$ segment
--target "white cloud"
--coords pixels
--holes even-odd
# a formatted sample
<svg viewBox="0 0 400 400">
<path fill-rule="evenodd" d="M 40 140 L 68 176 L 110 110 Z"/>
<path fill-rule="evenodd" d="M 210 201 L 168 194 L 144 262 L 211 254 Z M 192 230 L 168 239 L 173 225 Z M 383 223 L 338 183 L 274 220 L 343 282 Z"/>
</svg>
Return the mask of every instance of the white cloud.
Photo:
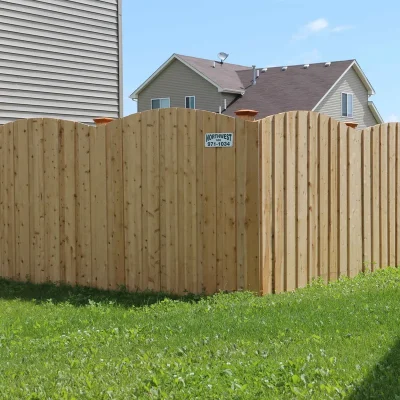
<svg viewBox="0 0 400 400">
<path fill-rule="evenodd" d="M 354 28 L 353 26 L 349 25 L 339 25 L 341 26 L 334 27 L 331 31 L 335 33 L 337 33 L 349 30 Z"/>
<path fill-rule="evenodd" d="M 326 19 L 322 18 L 313 21 L 306 25 L 306 29 L 311 32 L 317 32 L 324 29 L 328 27 L 329 24 L 328 23 Z"/>
<path fill-rule="evenodd" d="M 387 122 L 399 122 L 399 117 L 397 115 L 393 114 L 392 114 L 388 117 Z"/>
<path fill-rule="evenodd" d="M 293 39 L 297 40 L 304 39 L 308 37 L 313 34 L 317 33 L 327 28 L 329 25 L 328 21 L 324 18 L 319 18 L 307 24 L 300 29 L 293 37 Z"/>
</svg>

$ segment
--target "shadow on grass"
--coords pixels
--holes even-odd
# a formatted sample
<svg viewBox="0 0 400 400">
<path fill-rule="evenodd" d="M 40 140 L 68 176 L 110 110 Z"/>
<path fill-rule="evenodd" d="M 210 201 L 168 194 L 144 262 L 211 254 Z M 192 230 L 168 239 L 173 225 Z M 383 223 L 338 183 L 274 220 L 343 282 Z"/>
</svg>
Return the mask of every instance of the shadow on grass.
<svg viewBox="0 0 400 400">
<path fill-rule="evenodd" d="M 398 340 L 385 357 L 378 364 L 365 379 L 356 389 L 353 394 L 349 396 L 347 400 L 368 400 L 372 399 L 387 400 L 393 400 L 400 399 L 400 340 Z"/>
<path fill-rule="evenodd" d="M 189 294 L 183 296 L 154 292 L 149 291 L 145 292 L 129 292 L 123 288 L 119 290 L 111 291 L 85 287 L 75 287 L 67 285 L 58 285 L 51 283 L 38 284 L 30 283 L 16 282 L 4 279 L 0 279 L 0 299 L 12 300 L 17 299 L 25 301 L 33 301 L 39 304 L 50 300 L 54 303 L 60 303 L 67 302 L 75 306 L 83 306 L 89 304 L 89 300 L 98 303 L 113 303 L 120 306 L 127 307 L 140 307 L 157 303 L 167 298 L 187 302 L 195 302 L 204 296 Z"/>
</svg>

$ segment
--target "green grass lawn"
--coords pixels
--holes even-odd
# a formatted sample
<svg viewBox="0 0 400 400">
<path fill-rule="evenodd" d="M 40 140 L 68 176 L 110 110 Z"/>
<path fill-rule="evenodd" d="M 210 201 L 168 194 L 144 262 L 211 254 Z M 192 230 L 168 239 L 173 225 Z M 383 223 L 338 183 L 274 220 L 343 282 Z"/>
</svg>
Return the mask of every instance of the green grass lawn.
<svg viewBox="0 0 400 400">
<path fill-rule="evenodd" d="M 324 286 L 318 283 L 297 292 L 260 298 L 248 293 L 221 294 L 207 298 L 191 297 L 173 300 L 157 294 L 129 294 L 125 292 L 109 293 L 88 289 L 12 283 L 0 280 L 0 399 L 273 399 L 400 399 L 400 270 L 389 269 Z"/>
</svg>

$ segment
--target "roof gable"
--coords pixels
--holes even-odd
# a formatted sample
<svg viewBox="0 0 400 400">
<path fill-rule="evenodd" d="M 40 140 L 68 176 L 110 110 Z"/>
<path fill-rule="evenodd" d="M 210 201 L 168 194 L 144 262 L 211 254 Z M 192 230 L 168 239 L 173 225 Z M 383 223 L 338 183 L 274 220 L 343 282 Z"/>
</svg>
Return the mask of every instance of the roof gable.
<svg viewBox="0 0 400 400">
<path fill-rule="evenodd" d="M 233 116 L 236 109 L 255 109 L 259 111 L 259 118 L 261 118 L 283 112 L 295 110 L 313 110 L 317 104 L 331 89 L 340 78 L 353 64 L 354 60 L 333 62 L 327 67 L 324 63 L 310 64 L 308 68 L 304 68 L 304 65 L 289 66 L 284 72 L 281 67 L 268 68 L 265 72 L 261 72 L 259 77 L 255 85 L 251 85 L 252 77 L 251 71 L 239 71 L 238 74 L 245 86 L 249 86 L 244 95 L 240 97 L 227 109 L 225 113 Z"/>
<path fill-rule="evenodd" d="M 224 92 L 232 92 L 243 93 L 245 89 L 241 80 L 238 74 L 239 71 L 248 71 L 252 69 L 251 67 L 227 63 L 221 64 L 217 62 L 213 68 L 214 61 L 210 60 L 180 55 L 176 55 L 180 60 L 185 62 L 191 66 L 196 71 L 202 75 L 207 77 L 212 81 Z"/>
<path fill-rule="evenodd" d="M 137 99 L 140 92 L 146 87 L 164 70 L 175 60 L 178 60 L 191 69 L 217 88 L 218 92 L 224 92 L 241 94 L 244 93 L 244 88 L 237 72 L 239 70 L 250 70 L 252 68 L 228 63 L 219 64 L 217 62 L 214 69 L 213 65 L 214 61 L 175 54 L 174 54 L 163 64 L 141 85 L 131 94 L 130 98 Z"/>
<path fill-rule="evenodd" d="M 314 112 L 317 108 L 329 94 L 333 91 L 336 86 L 341 80 L 348 72 L 352 67 L 367 90 L 368 91 L 368 95 L 372 95 L 376 93 L 365 74 L 355 59 L 353 61 L 349 66 L 337 80 L 313 108 Z"/>
</svg>

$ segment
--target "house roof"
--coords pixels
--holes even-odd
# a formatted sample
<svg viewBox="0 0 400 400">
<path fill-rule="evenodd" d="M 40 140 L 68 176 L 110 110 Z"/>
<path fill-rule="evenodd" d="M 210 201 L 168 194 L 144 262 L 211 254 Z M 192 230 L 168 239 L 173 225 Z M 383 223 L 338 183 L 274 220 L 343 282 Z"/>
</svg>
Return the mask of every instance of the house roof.
<svg viewBox="0 0 400 400">
<path fill-rule="evenodd" d="M 253 74 L 248 71 L 239 71 L 238 74 L 244 85 L 248 87 L 245 94 L 232 103 L 224 113 L 228 115 L 235 116 L 234 111 L 241 109 L 254 109 L 259 111 L 258 118 L 261 118 L 283 112 L 295 110 L 314 110 L 321 101 L 330 91 L 341 78 L 354 64 L 354 60 L 332 62 L 329 67 L 322 63 L 310 64 L 308 68 L 304 68 L 304 65 L 300 65 L 290 66 L 284 71 L 279 67 L 268 68 L 264 73 L 260 71 L 260 75 L 257 80 L 256 85 L 252 85 Z"/>
<path fill-rule="evenodd" d="M 198 74 L 214 86 L 220 92 L 238 94 L 236 98 L 223 113 L 234 117 L 237 109 L 255 109 L 259 111 L 258 118 L 262 118 L 279 113 L 294 110 L 315 110 L 334 88 L 339 81 L 352 67 L 366 88 L 369 95 L 376 94 L 368 79 L 360 67 L 356 60 L 337 61 L 329 63 L 319 63 L 311 64 L 305 69 L 304 64 L 300 65 L 289 66 L 284 70 L 280 67 L 274 67 L 261 70 L 256 85 L 252 85 L 253 75 L 252 67 L 228 63 L 221 64 L 212 60 L 193 57 L 178 54 L 174 54 L 162 65 L 140 86 L 132 93 L 131 98 L 136 100 L 140 92 L 154 79 L 176 59 Z M 381 121 L 381 117 L 372 103 L 370 107 L 377 121 Z"/>
<path fill-rule="evenodd" d="M 176 55 L 179 59 L 184 61 L 197 71 L 206 76 L 212 81 L 216 83 L 225 92 L 233 91 L 243 93 L 245 88 L 238 74 L 238 71 L 252 71 L 251 67 L 227 63 L 221 64 L 217 62 L 214 69 L 213 65 L 214 61 L 210 60 L 180 55 Z"/>
<path fill-rule="evenodd" d="M 219 92 L 222 92 L 238 94 L 244 94 L 244 89 L 242 83 L 238 75 L 237 71 L 244 70 L 251 70 L 251 67 L 227 63 L 216 63 L 215 68 L 213 66 L 215 61 L 213 60 L 204 59 L 175 54 L 174 54 L 163 64 L 140 86 L 133 92 L 130 98 L 137 99 L 140 92 L 148 85 L 165 69 L 174 61 L 178 60 L 191 69 L 217 88 Z"/>
</svg>

